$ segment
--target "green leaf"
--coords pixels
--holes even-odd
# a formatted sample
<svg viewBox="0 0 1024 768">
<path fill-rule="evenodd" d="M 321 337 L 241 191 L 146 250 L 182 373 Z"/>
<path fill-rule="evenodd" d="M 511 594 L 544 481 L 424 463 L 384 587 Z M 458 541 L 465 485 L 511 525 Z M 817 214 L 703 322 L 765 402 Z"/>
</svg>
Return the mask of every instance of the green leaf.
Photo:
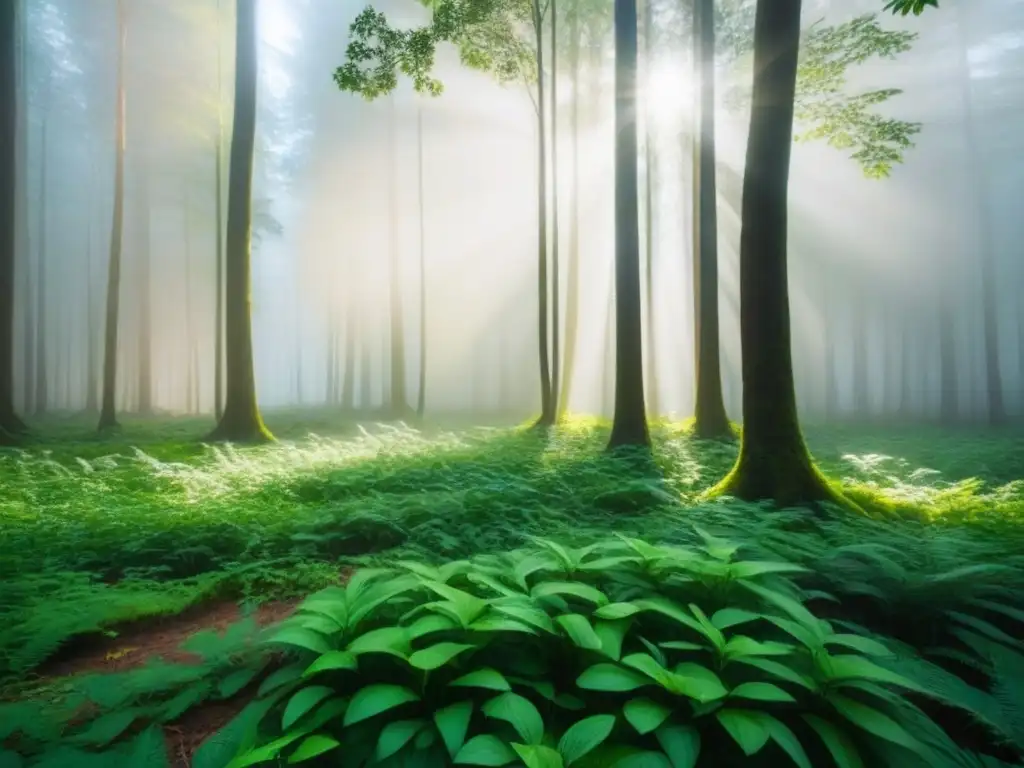
<svg viewBox="0 0 1024 768">
<path fill-rule="evenodd" d="M 315 734 L 306 738 L 289 758 L 288 762 L 293 764 L 309 760 L 334 749 L 340 746 L 340 742 L 330 736 L 321 734 Z"/>
<path fill-rule="evenodd" d="M 897 722 L 885 714 L 873 708 L 854 700 L 832 692 L 828 698 L 830 702 L 841 715 L 858 727 L 880 738 L 914 751 L 922 749 L 920 743 L 914 738 Z"/>
<path fill-rule="evenodd" d="M 410 665 L 421 670 L 434 670 L 443 666 L 460 654 L 477 646 L 450 642 L 443 642 L 414 652 L 409 658 Z"/>
<path fill-rule="evenodd" d="M 589 650 L 600 650 L 602 646 L 601 640 L 585 616 L 573 613 L 556 616 L 556 622 L 561 625 L 575 645 L 581 648 Z"/>
<path fill-rule="evenodd" d="M 671 714 L 672 710 L 665 706 L 646 697 L 636 697 L 626 702 L 623 708 L 623 712 L 626 719 L 639 734 L 643 735 L 652 732 L 662 725 Z"/>
<path fill-rule="evenodd" d="M 223 700 L 233 696 L 244 688 L 258 675 L 261 670 L 259 666 L 249 666 L 237 669 L 226 676 L 218 683 L 218 694 Z"/>
<path fill-rule="evenodd" d="M 795 648 L 791 645 L 770 641 L 762 642 L 743 635 L 735 635 L 729 639 L 724 648 L 724 653 L 728 660 L 734 660 L 742 656 L 782 656 L 791 654 Z"/>
<path fill-rule="evenodd" d="M 553 596 L 573 596 L 600 606 L 608 604 L 608 598 L 603 592 L 591 586 L 577 582 L 541 582 L 531 589 L 531 597 L 538 598 Z"/>
<path fill-rule="evenodd" d="M 811 691 L 816 690 L 817 686 L 814 680 L 786 665 L 772 659 L 751 656 L 745 657 L 736 657 L 733 661 L 757 668 L 776 677 L 793 683 Z"/>
<path fill-rule="evenodd" d="M 527 744 L 537 744 L 541 741 L 544 731 L 544 725 L 542 717 L 536 707 L 527 699 L 513 692 L 505 692 L 484 703 L 483 712 L 489 717 L 506 721 L 510 724 Z"/>
<path fill-rule="evenodd" d="M 739 685 L 729 693 L 730 697 L 736 697 L 762 701 L 787 702 L 794 702 L 795 698 L 783 689 L 773 684 L 765 682 L 747 682 Z"/>
<path fill-rule="evenodd" d="M 265 696 L 269 693 L 290 683 L 298 681 L 303 675 L 303 664 L 293 664 L 277 670 L 270 674 L 261 684 L 257 692 L 257 696 L 261 698 Z"/>
<path fill-rule="evenodd" d="M 650 684 L 648 678 L 632 670 L 626 669 L 614 664 L 606 663 L 599 663 L 588 668 L 577 678 L 577 684 L 581 689 L 614 692 L 632 691 Z"/>
<path fill-rule="evenodd" d="M 192 768 L 222 768 L 231 762 L 233 758 L 249 747 L 255 740 L 260 722 L 279 701 L 284 692 L 280 691 L 265 698 L 257 699 L 248 705 L 223 728 L 204 741 L 193 756 Z"/>
<path fill-rule="evenodd" d="M 818 734 L 831 754 L 836 764 L 836 768 L 864 768 L 863 762 L 852 740 L 841 730 L 830 722 L 816 715 L 806 714 L 801 716 Z"/>
<path fill-rule="evenodd" d="M 321 672 L 335 670 L 356 670 L 358 666 L 356 655 L 349 651 L 331 651 L 321 656 L 308 667 L 302 674 L 302 678 L 307 678 Z"/>
<path fill-rule="evenodd" d="M 450 756 L 454 757 L 462 748 L 466 738 L 473 710 L 473 701 L 462 701 L 448 706 L 434 713 L 434 721 Z"/>
<path fill-rule="evenodd" d="M 507 679 L 499 672 L 491 668 L 482 668 L 471 672 L 456 679 L 449 683 L 449 686 L 460 686 L 481 688 L 500 691 L 506 691 L 511 690 L 511 686 Z"/>
<path fill-rule="evenodd" d="M 874 640 L 863 636 L 852 634 L 844 634 L 840 633 L 831 635 L 825 638 L 825 645 L 840 645 L 860 652 L 872 656 L 891 657 L 894 655 L 892 651 L 880 642 Z"/>
<path fill-rule="evenodd" d="M 797 737 L 790 728 L 774 717 L 769 715 L 763 715 L 771 737 L 790 757 L 799 768 L 813 768 L 811 762 Z"/>
<path fill-rule="evenodd" d="M 829 658 L 825 667 L 828 672 L 827 678 L 829 682 L 840 682 L 846 680 L 865 680 L 897 686 L 927 695 L 932 694 L 929 690 L 904 676 L 881 667 L 861 656 L 849 655 L 842 655 Z"/>
<path fill-rule="evenodd" d="M 497 767 L 506 765 L 516 760 L 516 754 L 510 746 L 493 735 L 483 734 L 474 737 L 465 743 L 453 760 L 454 764 Z"/>
<path fill-rule="evenodd" d="M 73 739 L 75 743 L 102 747 L 114 740 L 123 733 L 141 716 L 142 712 L 134 708 L 106 713 L 95 720 L 84 730 L 80 733 L 75 735 Z"/>
<path fill-rule="evenodd" d="M 464 591 L 437 581 L 423 581 L 424 585 L 444 598 L 450 603 L 463 626 L 467 626 L 480 616 L 487 608 L 488 602 Z"/>
<path fill-rule="evenodd" d="M 334 693 L 333 687 L 325 686 L 310 686 L 296 692 L 289 700 L 282 716 L 282 730 L 286 731 L 305 714 L 326 698 Z"/>
<path fill-rule="evenodd" d="M 676 665 L 673 672 L 675 678 L 682 678 L 676 685 L 682 694 L 702 702 L 712 701 L 726 696 L 728 692 L 718 675 L 708 668 L 698 664 L 686 662 Z"/>
<path fill-rule="evenodd" d="M 731 578 L 742 579 L 751 578 L 767 574 L 798 573 L 807 572 L 807 568 L 789 563 L 763 561 L 742 561 L 733 563 L 729 566 Z"/>
<path fill-rule="evenodd" d="M 376 746 L 375 754 L 376 760 L 381 762 L 397 753 L 413 739 L 426 724 L 425 719 L 408 719 L 389 722 L 381 729 Z"/>
<path fill-rule="evenodd" d="M 631 617 L 642 610 L 632 603 L 624 602 L 618 602 L 603 605 L 594 611 L 594 616 L 601 619 L 613 620 Z"/>
<path fill-rule="evenodd" d="M 361 689 L 353 696 L 345 714 L 344 725 L 349 726 L 409 702 L 416 701 L 420 698 L 417 694 L 405 687 L 391 684 L 374 684 Z"/>
<path fill-rule="evenodd" d="M 410 640 L 415 640 L 423 636 L 437 632 L 450 630 L 458 626 L 455 621 L 447 616 L 436 614 L 430 614 L 421 617 L 407 627 L 407 632 Z"/>
<path fill-rule="evenodd" d="M 546 612 L 535 606 L 518 599 L 514 601 L 496 601 L 491 603 L 492 609 L 512 617 L 527 624 L 552 634 L 556 632 L 554 623 Z"/>
<path fill-rule="evenodd" d="M 722 709 L 715 713 L 716 718 L 737 744 L 746 756 L 752 756 L 761 750 L 767 743 L 770 737 L 770 732 L 759 712 L 735 709 Z"/>
<path fill-rule="evenodd" d="M 634 605 L 644 611 L 656 612 L 681 624 L 700 634 L 705 636 L 705 631 L 698 621 L 683 608 L 666 598 L 657 597 L 634 601 Z"/>
<path fill-rule="evenodd" d="M 693 726 L 673 725 L 664 725 L 654 732 L 660 746 L 668 757 L 673 768 L 694 768 L 697 763 L 701 749 L 701 740 L 699 732 Z"/>
<path fill-rule="evenodd" d="M 347 651 L 356 655 L 368 653 L 383 653 L 403 658 L 409 654 L 411 647 L 411 640 L 406 627 L 387 626 L 369 631 L 351 641 L 348 645 Z"/>
<path fill-rule="evenodd" d="M 552 748 L 541 745 L 529 745 L 513 743 L 512 747 L 519 756 L 526 768 L 564 768 L 562 756 Z"/>
<path fill-rule="evenodd" d="M 2 750 L 0 753 L 0 768 L 23 768 L 24 764 L 22 757 L 18 754 L 14 752 L 6 750 Z"/>
<path fill-rule="evenodd" d="M 287 645 L 317 653 L 326 653 L 332 650 L 328 640 L 322 635 L 311 630 L 296 626 L 289 626 L 276 633 L 267 640 L 268 643 L 283 645 Z"/>
<path fill-rule="evenodd" d="M 725 608 L 718 611 L 711 617 L 711 621 L 718 629 L 723 630 L 762 618 L 761 614 L 755 613 L 741 609 L 735 608 Z"/>
<path fill-rule="evenodd" d="M 612 732 L 616 719 L 614 715 L 603 715 L 599 714 L 580 720 L 566 730 L 558 743 L 558 750 L 567 765 L 571 765 L 604 742 Z"/>
<path fill-rule="evenodd" d="M 127 744 L 124 753 L 126 765 L 130 768 L 168 768 L 167 747 L 162 728 L 156 725 L 150 725 Z M 0 752 L 0 768 L 4 766 L 3 754 Z M 16 768 L 17 763 L 8 764 L 8 768 Z"/>
<path fill-rule="evenodd" d="M 650 750 L 635 750 L 631 749 L 613 763 L 611 768 L 674 768 L 667 756 L 661 752 Z"/>
</svg>

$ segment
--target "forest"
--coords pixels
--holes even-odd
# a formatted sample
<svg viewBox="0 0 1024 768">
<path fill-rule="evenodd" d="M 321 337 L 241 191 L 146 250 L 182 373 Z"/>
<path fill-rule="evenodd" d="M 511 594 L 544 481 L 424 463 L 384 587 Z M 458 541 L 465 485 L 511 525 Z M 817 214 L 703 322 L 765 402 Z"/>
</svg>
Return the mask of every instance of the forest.
<svg viewBox="0 0 1024 768">
<path fill-rule="evenodd" d="M 242 768 L 249 766 L 623 768 L 1002 768 L 1024 765 L 1024 225 L 1024 0 L 369 0 L 76 0 L 2 0 L 0 21 L 0 768 Z"/>
</svg>

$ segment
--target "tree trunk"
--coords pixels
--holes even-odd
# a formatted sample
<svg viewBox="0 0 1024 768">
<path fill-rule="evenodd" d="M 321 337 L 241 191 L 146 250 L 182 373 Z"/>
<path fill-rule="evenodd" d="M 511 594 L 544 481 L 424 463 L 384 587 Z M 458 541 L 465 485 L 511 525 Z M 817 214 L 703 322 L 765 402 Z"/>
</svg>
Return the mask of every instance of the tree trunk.
<svg viewBox="0 0 1024 768">
<path fill-rule="evenodd" d="M 215 142 L 215 228 L 216 236 L 215 259 L 215 311 L 214 352 L 215 360 L 214 383 L 215 395 L 214 400 L 215 416 L 219 421 L 223 412 L 224 384 L 224 239 L 223 216 L 223 153 L 224 133 L 223 108 L 223 72 L 222 67 L 223 35 L 221 31 L 222 14 L 219 0 L 218 1 L 218 27 L 217 58 L 218 98 L 217 105 L 218 121 Z"/>
<path fill-rule="evenodd" d="M 355 379 L 357 328 L 357 314 L 352 292 L 349 284 L 345 326 L 345 344 L 344 367 L 341 394 L 341 407 L 345 412 L 350 412 L 354 409 L 355 397 L 354 389 Z"/>
<path fill-rule="evenodd" d="M 956 423 L 959 417 L 959 404 L 956 362 L 956 348 L 954 332 L 955 322 L 953 313 L 950 307 L 951 298 L 948 289 L 943 289 L 940 294 L 938 312 L 939 361 L 940 369 L 940 416 L 942 423 L 948 426 Z"/>
<path fill-rule="evenodd" d="M 854 291 L 851 300 L 852 327 L 851 331 L 853 351 L 852 362 L 853 392 L 853 411 L 855 419 L 864 420 L 870 416 L 870 392 L 868 354 L 868 324 L 867 309 L 864 303 L 867 293 Z"/>
<path fill-rule="evenodd" d="M 424 174 L 423 131 L 423 116 L 422 105 L 418 105 L 417 112 L 418 185 L 419 222 L 419 280 L 420 284 L 419 309 L 419 363 L 416 414 L 421 420 L 425 412 L 426 384 L 427 343 L 426 306 L 426 267 Z"/>
<path fill-rule="evenodd" d="M 615 373 L 615 408 L 609 449 L 630 445 L 650 447 L 650 439 L 647 425 L 644 392 L 642 316 L 639 243 L 637 106 L 636 99 L 638 47 L 636 0 L 614 0 L 615 62 L 615 314 L 616 320 Z"/>
<path fill-rule="evenodd" d="M 137 292 L 139 307 L 139 317 L 137 342 L 138 366 L 137 370 L 138 410 L 140 415 L 149 416 L 153 413 L 152 317 L 151 241 L 151 222 L 150 185 L 148 169 L 144 169 L 139 197 L 141 232 L 139 236 L 139 266 Z"/>
<path fill-rule="evenodd" d="M 252 182 L 255 140 L 258 65 L 257 60 L 257 0 L 237 0 L 235 97 L 233 131 L 230 156 L 229 193 L 225 256 L 226 398 L 222 416 L 208 440 L 265 441 L 273 438 L 261 419 L 256 394 L 252 338 L 250 288 L 251 276 Z"/>
<path fill-rule="evenodd" d="M 98 410 L 99 402 L 97 356 L 97 330 L 95 326 L 96 313 L 94 299 L 94 242 L 92 222 L 92 210 L 90 206 L 87 213 L 87 269 L 86 292 L 86 324 L 87 340 L 86 353 L 87 357 L 86 366 L 86 413 L 95 414 Z"/>
<path fill-rule="evenodd" d="M 660 413 L 657 368 L 656 341 L 656 321 L 654 291 L 654 191 L 654 165 L 655 157 L 651 127 L 650 88 L 653 42 L 653 0 L 643 0 L 644 26 L 644 44 L 645 82 L 639 92 L 643 97 L 645 174 L 645 202 L 644 209 L 646 256 L 646 279 L 647 315 L 647 401 L 649 414 L 656 418 Z"/>
<path fill-rule="evenodd" d="M 48 215 L 49 211 L 48 198 L 48 178 L 49 174 L 48 161 L 48 114 L 44 114 L 41 127 L 40 146 L 40 192 L 38 269 L 36 284 L 36 344 L 35 359 L 36 367 L 34 377 L 35 384 L 34 413 L 38 416 L 46 413 L 49 408 L 49 391 L 47 335 L 47 306 L 46 291 L 47 283 Z M 50 85 L 48 80 L 44 102 L 48 111 Z"/>
<path fill-rule="evenodd" d="M 703 439 L 719 439 L 733 437 L 726 411 L 721 380 L 718 271 L 715 92 L 715 37 L 713 0 L 698 0 L 695 20 L 699 33 L 695 36 L 696 56 L 699 60 L 700 106 L 699 148 L 696 171 L 698 186 L 696 210 L 698 223 L 697 252 L 695 259 L 697 316 L 698 320 L 695 395 L 695 435 Z"/>
<path fill-rule="evenodd" d="M 815 468 L 799 427 L 793 374 L 787 272 L 788 185 L 800 30 L 801 0 L 775 0 L 758 2 L 755 25 L 753 97 L 743 190 L 740 262 L 743 429 L 739 457 L 732 471 L 710 494 L 726 494 L 750 501 L 771 500 L 783 506 L 829 501 L 848 504 Z"/>
<path fill-rule="evenodd" d="M 30 220 L 29 157 L 28 89 L 28 23 L 25 2 L 11 4 L 19 11 L 18 27 L 19 41 L 17 82 L 22 96 L 14 101 L 17 111 L 17 128 L 16 205 L 17 225 L 21 236 L 17 244 L 18 250 L 14 257 L 16 263 L 19 256 L 23 265 L 19 279 L 24 306 L 24 326 L 22 382 L 23 386 L 23 413 L 34 413 L 35 325 L 33 294 L 34 280 L 34 261 L 32 255 L 33 234 Z M 23 104 L 23 108 L 17 109 L 18 104 Z"/>
<path fill-rule="evenodd" d="M 14 332 L 15 272 L 17 244 L 18 146 L 18 29 L 19 3 L 6 2 L 0 10 L 0 237 L 4 238 L 0 244 L 0 443 L 12 442 L 15 436 L 25 431 L 25 425 L 15 411 L 14 400 Z"/>
<path fill-rule="evenodd" d="M 124 62 L 127 30 L 124 9 L 124 0 L 118 0 L 117 10 L 118 24 L 118 63 L 116 95 L 114 195 L 105 312 L 103 382 L 101 409 L 98 426 L 100 430 L 117 427 L 115 399 L 117 387 L 117 366 L 123 224 L 124 188 L 124 162 L 126 127 L 124 73 Z"/>
<path fill-rule="evenodd" d="M 547 223 L 547 173 L 546 108 L 544 81 L 543 20 L 539 0 L 532 0 L 532 8 L 536 48 L 537 94 L 536 108 L 538 136 L 538 187 L 537 191 L 538 217 L 538 346 L 541 393 L 541 414 L 536 425 L 540 427 L 552 426 L 555 422 L 556 410 L 553 396 L 549 346 L 549 297 Z"/>
<path fill-rule="evenodd" d="M 360 386 L 359 409 L 364 412 L 368 412 L 372 409 L 374 401 L 372 391 L 371 360 L 369 336 L 367 329 L 368 324 L 365 315 L 360 315 L 358 323 L 358 336 L 360 348 L 360 360 L 359 364 L 360 374 Z"/>
<path fill-rule="evenodd" d="M 551 187 L 551 315 L 551 335 L 552 339 L 550 397 L 552 401 L 550 407 L 552 424 L 556 419 L 559 410 L 558 395 L 560 391 L 561 361 L 561 305 L 559 203 L 558 124 L 557 0 L 549 0 L 551 17 L 551 135 L 550 139 L 552 176 Z"/>
<path fill-rule="evenodd" d="M 399 221 L 397 143 L 397 118 L 394 99 L 392 95 L 389 119 L 389 202 L 390 224 L 389 260 L 390 272 L 390 381 L 389 404 L 392 417 L 405 418 L 410 411 L 406 393 L 406 372 L 404 318 L 401 287 L 400 250 L 398 237 Z"/>
</svg>

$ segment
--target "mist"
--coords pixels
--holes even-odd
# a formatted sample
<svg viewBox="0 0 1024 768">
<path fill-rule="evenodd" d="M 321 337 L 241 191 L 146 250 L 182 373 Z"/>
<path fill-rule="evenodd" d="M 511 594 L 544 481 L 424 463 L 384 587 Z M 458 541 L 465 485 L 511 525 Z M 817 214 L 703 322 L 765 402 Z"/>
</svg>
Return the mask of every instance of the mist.
<svg viewBox="0 0 1024 768">
<path fill-rule="evenodd" d="M 421 361 L 425 361 L 425 412 L 522 419 L 540 410 L 537 323 L 537 120 L 532 89 L 465 68 L 451 47 L 440 48 L 434 74 L 445 86 L 437 98 L 416 92 L 408 81 L 374 102 L 340 90 L 331 75 L 345 60 L 349 27 L 363 5 L 335 0 L 261 0 L 251 297 L 257 395 L 262 408 L 325 407 L 370 414 L 388 408 L 399 373 L 407 407 L 418 403 Z M 879 18 L 883 28 L 916 33 L 909 51 L 851 67 L 847 90 L 900 89 L 879 110 L 921 127 L 888 178 L 869 179 L 847 149 L 804 139 L 794 146 L 790 188 L 789 278 L 798 404 L 804 420 L 887 419 L 984 422 L 996 396 L 1009 417 L 1024 417 L 1024 220 L 1018 211 L 1024 169 L 1024 4 L 1015 0 L 956 1 L 933 15 Z M 234 79 L 234 4 L 205 0 L 124 0 L 125 196 L 116 408 L 123 413 L 214 414 L 217 399 L 218 239 L 226 206 Z M 118 4 L 113 0 L 26 0 L 18 94 L 23 163 L 18 168 L 14 375 L 16 406 L 32 417 L 99 407 L 116 154 Z M 650 415 L 684 418 L 693 412 L 695 378 L 692 166 L 693 62 L 688 23 L 671 3 L 653 2 L 640 122 L 651 148 L 641 152 L 642 246 L 652 276 L 644 291 L 647 402 Z M 557 79 L 557 172 L 546 181 L 558 208 L 560 328 L 568 326 L 569 253 L 578 250 L 579 280 L 575 358 L 562 407 L 572 412 L 610 416 L 615 349 L 611 318 L 614 256 L 613 56 L 609 7 L 607 28 L 590 32 L 577 77 L 565 69 Z M 741 416 L 738 267 L 740 192 L 748 121 L 749 57 L 720 57 L 718 99 L 718 226 L 723 390 L 730 418 Z M 805 3 L 805 27 L 837 25 L 878 8 L 876 2 Z M 429 19 L 417 2 L 379 3 L 390 22 L 409 29 Z M 986 346 L 986 310 L 994 317 L 995 340 Z M 400 340 L 393 333 L 394 310 L 401 310 Z"/>
</svg>

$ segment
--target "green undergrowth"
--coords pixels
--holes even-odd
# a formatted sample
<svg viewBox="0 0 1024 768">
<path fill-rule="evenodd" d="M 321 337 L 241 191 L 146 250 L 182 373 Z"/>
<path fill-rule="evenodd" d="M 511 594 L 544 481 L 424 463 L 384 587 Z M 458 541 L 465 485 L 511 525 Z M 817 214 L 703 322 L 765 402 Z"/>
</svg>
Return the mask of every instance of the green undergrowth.
<svg viewBox="0 0 1024 768">
<path fill-rule="evenodd" d="M 727 537 L 684 523 L 689 546 L 652 543 L 620 534 L 580 548 L 537 538 L 525 549 L 432 565 L 410 560 L 358 570 L 345 586 L 331 586 L 308 597 L 293 617 L 258 637 L 251 621 L 238 624 L 223 637 L 206 631 L 188 642 L 204 663 L 187 666 L 153 664 L 133 672 L 68 680 L 58 694 L 0 708 L 8 764 L 33 768 L 103 765 L 107 768 L 165 768 L 159 727 L 201 702 L 252 690 L 248 705 L 194 755 L 194 768 L 295 764 L 376 768 L 515 765 L 530 768 L 663 768 L 760 767 L 1008 768 L 1024 757 L 1024 613 L 1017 604 L 1024 584 L 1024 561 L 978 564 L 929 575 L 919 562 L 902 560 L 901 550 L 857 541 L 798 560 L 778 556 L 776 544 L 734 530 Z M 792 554 L 814 549 L 817 534 L 790 530 Z"/>
<path fill-rule="evenodd" d="M 790 529 L 808 530 L 818 556 L 852 541 L 900 546 L 915 578 L 964 565 L 997 562 L 1023 551 L 1024 490 L 1019 475 L 1024 459 L 1020 441 L 1008 436 L 928 431 L 810 430 L 807 440 L 827 475 L 840 479 L 849 497 L 895 513 L 888 522 L 784 516 L 735 502 L 698 503 L 699 495 L 728 471 L 735 457 L 736 444 L 701 443 L 687 436 L 683 424 L 656 424 L 654 462 L 635 455 L 610 456 L 603 452 L 607 425 L 585 420 L 571 420 L 549 436 L 518 428 L 417 429 L 388 423 L 341 424 L 321 414 L 267 418 L 280 443 L 246 448 L 202 446 L 197 440 L 209 427 L 199 420 L 127 422 L 119 435 L 100 439 L 75 420 L 41 426 L 39 443 L 0 454 L 0 679 L 21 679 L 71 637 L 157 614 L 173 614 L 198 601 L 220 598 L 253 601 L 303 595 L 334 582 L 342 564 L 366 564 L 397 556 L 433 563 L 516 548 L 529 533 L 583 545 L 615 531 L 661 542 L 687 544 L 694 521 L 790 544 Z"/>
</svg>

